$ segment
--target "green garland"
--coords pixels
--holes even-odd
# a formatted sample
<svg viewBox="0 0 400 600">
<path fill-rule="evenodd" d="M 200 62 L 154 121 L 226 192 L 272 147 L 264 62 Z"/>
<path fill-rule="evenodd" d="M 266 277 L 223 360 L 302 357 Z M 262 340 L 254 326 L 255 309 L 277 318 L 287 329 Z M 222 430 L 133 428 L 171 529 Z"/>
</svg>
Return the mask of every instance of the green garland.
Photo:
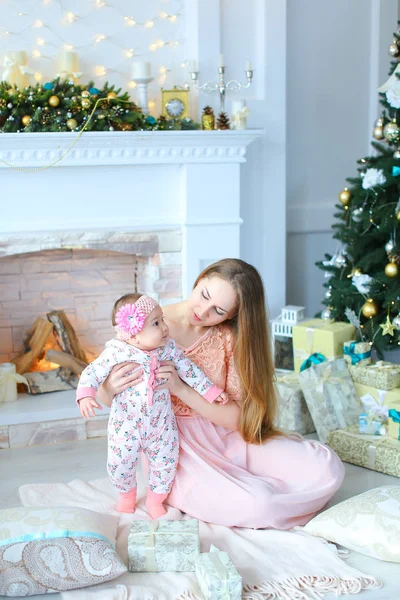
<svg viewBox="0 0 400 600">
<path fill-rule="evenodd" d="M 71 81 L 62 81 L 58 78 L 43 85 L 30 86 L 21 90 L 5 82 L 0 82 L 0 133 L 39 132 L 56 132 L 81 131 L 85 126 L 85 131 L 150 131 L 189 130 L 199 129 L 200 125 L 188 118 L 182 119 L 168 119 L 161 115 L 158 119 L 142 113 L 140 108 L 130 99 L 129 94 L 106 84 L 101 89 L 95 88 L 93 82 L 83 86 L 78 85 Z M 102 98 L 106 99 L 99 104 L 90 120 L 89 119 L 97 100 Z"/>
</svg>

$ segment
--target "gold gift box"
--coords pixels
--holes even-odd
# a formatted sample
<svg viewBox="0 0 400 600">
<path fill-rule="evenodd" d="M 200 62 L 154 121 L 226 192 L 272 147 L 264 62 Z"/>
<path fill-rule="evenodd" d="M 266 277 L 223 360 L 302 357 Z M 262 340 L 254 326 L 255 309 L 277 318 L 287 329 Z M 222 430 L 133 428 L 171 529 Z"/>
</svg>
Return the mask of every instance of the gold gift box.
<svg viewBox="0 0 400 600">
<path fill-rule="evenodd" d="M 358 383 L 374 387 L 383 390 L 390 390 L 400 387 L 400 366 L 389 362 L 379 361 L 377 363 L 370 365 L 354 365 L 349 367 L 353 380 Z"/>
<path fill-rule="evenodd" d="M 346 362 L 350 365 L 367 365 L 371 364 L 371 345 L 367 342 L 358 342 L 355 340 L 351 340 L 344 343 L 344 358 Z"/>
<path fill-rule="evenodd" d="M 400 423 L 398 422 L 398 418 L 400 415 L 400 389 L 399 391 L 399 395 L 398 399 L 388 400 L 387 405 L 389 410 L 388 431 L 388 436 L 393 439 L 400 440 Z M 396 420 L 394 420 L 390 413 L 391 410 L 395 410 L 398 414 Z"/>
<path fill-rule="evenodd" d="M 358 399 L 359 398 L 360 400 L 363 395 L 369 394 L 376 400 L 377 404 L 383 406 L 387 406 L 391 403 L 400 401 L 400 388 L 389 390 L 385 390 L 379 389 L 375 387 L 354 382 L 354 385 Z"/>
<path fill-rule="evenodd" d="M 331 322 L 321 319 L 313 319 L 313 320 L 302 322 L 293 327 L 294 368 L 298 373 L 302 364 L 312 353 L 321 353 L 328 360 L 332 360 L 343 356 L 343 346 L 345 342 L 354 339 L 356 330 L 354 326 L 349 323 L 341 322 Z"/>
<path fill-rule="evenodd" d="M 326 443 L 330 447 L 336 452 L 343 461 L 349 463 L 398 477 L 400 477 L 400 441 L 385 437 L 361 434 L 358 433 L 358 425 L 353 425 L 347 428 L 334 431 L 330 433 Z"/>
</svg>

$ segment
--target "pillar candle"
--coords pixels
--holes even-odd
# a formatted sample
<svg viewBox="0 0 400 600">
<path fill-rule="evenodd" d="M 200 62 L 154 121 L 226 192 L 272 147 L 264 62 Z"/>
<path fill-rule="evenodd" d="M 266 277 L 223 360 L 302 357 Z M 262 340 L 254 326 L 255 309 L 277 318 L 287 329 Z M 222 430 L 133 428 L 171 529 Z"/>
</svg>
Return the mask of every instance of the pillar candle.
<svg viewBox="0 0 400 600">
<path fill-rule="evenodd" d="M 13 401 L 17 399 L 17 387 L 16 368 L 15 364 L 11 363 L 0 363 L 0 402 L 6 402 Z"/>
<path fill-rule="evenodd" d="M 132 63 L 132 78 L 133 80 L 146 78 L 150 78 L 151 76 L 151 63 L 149 62 L 144 62 L 136 61 Z"/>
<path fill-rule="evenodd" d="M 72 80 L 76 85 L 78 82 L 78 78 L 83 75 L 78 71 L 79 66 L 79 62 L 78 53 L 71 51 L 62 51 L 58 56 L 58 76 L 62 79 L 67 79 Z"/>
<path fill-rule="evenodd" d="M 27 53 L 24 51 L 17 51 L 13 52 L 9 52 L 4 58 L 4 69 L 2 77 L 2 80 L 7 81 L 11 86 L 17 86 L 20 90 L 30 85 L 27 76 L 30 70 L 26 68 L 27 62 Z"/>
</svg>

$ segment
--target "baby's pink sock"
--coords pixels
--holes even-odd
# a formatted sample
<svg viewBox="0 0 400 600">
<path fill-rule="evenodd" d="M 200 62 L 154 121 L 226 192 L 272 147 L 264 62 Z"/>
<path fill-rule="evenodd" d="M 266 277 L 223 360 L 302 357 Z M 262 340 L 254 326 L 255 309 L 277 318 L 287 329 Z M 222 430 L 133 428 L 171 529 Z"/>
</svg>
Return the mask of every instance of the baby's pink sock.
<svg viewBox="0 0 400 600">
<path fill-rule="evenodd" d="M 135 513 L 136 493 L 136 488 L 134 488 L 128 492 L 124 493 L 120 493 L 118 502 L 116 508 L 117 512 L 130 513 Z"/>
<path fill-rule="evenodd" d="M 168 494 L 159 494 L 155 493 L 149 489 L 147 493 L 146 506 L 152 518 L 156 519 L 166 514 L 167 512 L 162 503 L 167 498 Z"/>
</svg>

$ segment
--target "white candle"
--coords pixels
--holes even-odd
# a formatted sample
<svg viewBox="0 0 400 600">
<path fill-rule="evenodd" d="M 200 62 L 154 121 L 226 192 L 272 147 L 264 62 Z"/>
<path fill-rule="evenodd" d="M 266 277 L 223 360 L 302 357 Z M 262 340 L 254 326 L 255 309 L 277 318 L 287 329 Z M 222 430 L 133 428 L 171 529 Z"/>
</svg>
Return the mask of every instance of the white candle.
<svg viewBox="0 0 400 600">
<path fill-rule="evenodd" d="M 16 371 L 16 366 L 12 363 L 2 363 L 0 366 L 0 402 L 6 402 L 15 401 L 17 398 L 17 383 L 15 379 L 9 376 L 15 375 Z"/>
<path fill-rule="evenodd" d="M 224 63 L 224 57 L 222 53 L 220 53 L 219 60 L 219 65 L 220 67 L 224 67 L 225 66 Z"/>
<path fill-rule="evenodd" d="M 245 69 L 246 71 L 250 71 L 253 70 L 252 67 L 251 61 L 247 59 Z"/>
<path fill-rule="evenodd" d="M 25 74 L 24 69 L 19 67 L 25 67 L 27 64 L 27 53 L 24 51 L 15 51 L 13 52 L 9 52 L 4 58 L 4 66 L 5 68 L 1 79 L 8 82 L 11 86 L 16 85 L 20 89 L 22 89 L 30 84 Z"/>
<path fill-rule="evenodd" d="M 58 60 L 59 72 L 64 72 L 69 74 L 78 72 L 78 55 L 76 52 L 68 51 L 64 51 L 59 54 Z"/>
<path fill-rule="evenodd" d="M 232 114 L 234 114 L 238 112 L 245 107 L 246 103 L 244 99 L 235 99 L 237 100 L 232 100 Z"/>
<path fill-rule="evenodd" d="M 151 63 L 149 62 L 144 62 L 136 61 L 132 63 L 132 78 L 133 80 L 137 79 L 150 78 L 151 76 Z"/>
</svg>

